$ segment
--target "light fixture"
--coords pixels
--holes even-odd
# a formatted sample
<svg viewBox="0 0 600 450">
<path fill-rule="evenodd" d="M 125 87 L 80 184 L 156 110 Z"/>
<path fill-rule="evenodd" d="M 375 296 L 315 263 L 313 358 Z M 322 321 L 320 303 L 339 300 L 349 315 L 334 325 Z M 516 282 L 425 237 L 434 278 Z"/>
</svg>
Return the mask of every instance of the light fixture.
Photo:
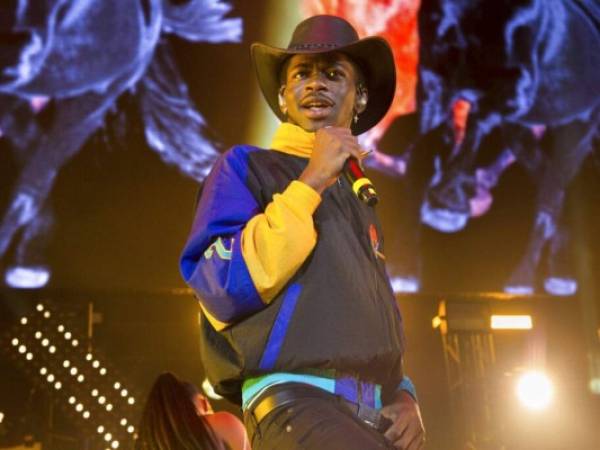
<svg viewBox="0 0 600 450">
<path fill-rule="evenodd" d="M 530 330 L 533 328 L 532 315 L 492 315 L 490 319 L 491 328 L 494 330 Z"/>
<path fill-rule="evenodd" d="M 540 411 L 549 406 L 553 399 L 554 389 L 550 378 L 544 373 L 540 371 L 529 371 L 524 373 L 519 377 L 516 388 L 517 396 L 522 405 L 531 410 Z"/>
</svg>

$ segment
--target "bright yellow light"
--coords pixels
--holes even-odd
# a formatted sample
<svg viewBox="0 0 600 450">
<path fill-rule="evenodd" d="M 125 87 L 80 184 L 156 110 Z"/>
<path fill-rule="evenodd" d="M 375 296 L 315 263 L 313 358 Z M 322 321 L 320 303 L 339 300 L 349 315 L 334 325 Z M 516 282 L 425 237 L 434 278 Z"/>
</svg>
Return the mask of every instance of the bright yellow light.
<svg viewBox="0 0 600 450">
<path fill-rule="evenodd" d="M 432 325 L 433 329 L 437 329 L 442 323 L 442 318 L 441 320 L 440 316 L 435 316 L 432 320 Z"/>
<path fill-rule="evenodd" d="M 531 315 L 491 315 L 491 329 L 501 329 L 524 330 L 528 330 L 533 328 L 532 319 Z"/>
<path fill-rule="evenodd" d="M 530 371 L 523 374 L 518 380 L 516 388 L 517 395 L 522 405 L 531 410 L 539 411 L 544 409 L 549 406 L 552 401 L 554 394 L 554 389 L 552 383 L 547 375 L 538 371 Z"/>
</svg>

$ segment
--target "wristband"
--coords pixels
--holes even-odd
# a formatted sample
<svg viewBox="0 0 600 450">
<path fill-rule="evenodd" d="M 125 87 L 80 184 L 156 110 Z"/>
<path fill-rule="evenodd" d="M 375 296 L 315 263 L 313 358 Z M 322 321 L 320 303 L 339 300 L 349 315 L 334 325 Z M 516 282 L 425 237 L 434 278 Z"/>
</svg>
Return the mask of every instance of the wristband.
<svg viewBox="0 0 600 450">
<path fill-rule="evenodd" d="M 402 380 L 398 386 L 396 390 L 396 392 L 401 391 L 399 390 L 405 391 L 410 394 L 413 399 L 417 402 L 417 398 L 416 389 L 413 383 L 409 377 L 408 376 L 404 376 Z"/>
</svg>

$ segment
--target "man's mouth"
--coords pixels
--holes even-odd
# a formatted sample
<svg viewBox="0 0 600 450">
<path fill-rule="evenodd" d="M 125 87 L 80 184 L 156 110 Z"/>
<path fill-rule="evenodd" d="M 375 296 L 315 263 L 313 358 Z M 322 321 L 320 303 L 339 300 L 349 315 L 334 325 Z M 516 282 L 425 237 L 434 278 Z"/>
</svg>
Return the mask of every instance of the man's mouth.
<svg viewBox="0 0 600 450">
<path fill-rule="evenodd" d="M 301 104 L 302 108 L 306 110 L 311 118 L 317 118 L 328 114 L 333 105 L 331 102 L 323 99 L 310 99 L 305 101 Z"/>
</svg>

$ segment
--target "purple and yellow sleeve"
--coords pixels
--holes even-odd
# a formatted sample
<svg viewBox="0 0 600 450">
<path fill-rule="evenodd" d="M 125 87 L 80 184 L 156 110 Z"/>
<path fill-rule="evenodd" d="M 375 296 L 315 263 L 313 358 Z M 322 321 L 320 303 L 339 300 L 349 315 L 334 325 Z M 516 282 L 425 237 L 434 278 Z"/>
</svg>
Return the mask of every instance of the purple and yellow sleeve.
<svg viewBox="0 0 600 450">
<path fill-rule="evenodd" d="M 221 157 L 205 183 L 190 236 L 182 254 L 180 266 L 183 277 L 196 293 L 205 316 L 218 331 L 246 316 L 261 310 L 274 298 L 307 258 L 317 241 L 312 215 L 320 202 L 320 195 L 303 183 L 294 180 L 281 194 L 276 194 L 263 212 L 245 184 L 247 154 L 234 150 Z"/>
</svg>

